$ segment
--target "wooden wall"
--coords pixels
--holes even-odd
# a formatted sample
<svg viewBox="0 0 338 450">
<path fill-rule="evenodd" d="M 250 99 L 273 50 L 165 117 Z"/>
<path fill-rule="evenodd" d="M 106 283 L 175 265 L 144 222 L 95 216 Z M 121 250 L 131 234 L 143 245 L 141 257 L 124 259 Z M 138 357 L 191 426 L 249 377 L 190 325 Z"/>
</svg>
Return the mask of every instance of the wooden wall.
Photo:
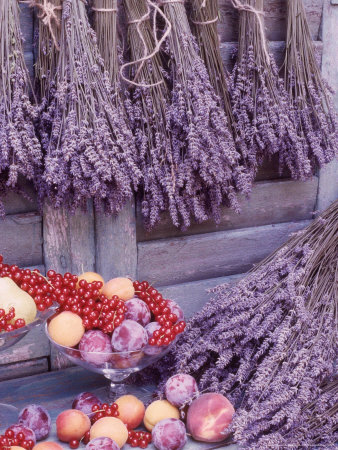
<svg viewBox="0 0 338 450">
<path fill-rule="evenodd" d="M 7 214 L 5 220 L 0 222 L 0 251 L 9 262 L 25 266 L 39 266 L 43 271 L 52 268 L 64 272 L 68 270 L 77 273 L 87 270 L 97 270 L 107 279 L 119 275 L 127 275 L 151 281 L 170 297 L 182 304 L 188 317 L 203 305 L 208 298 L 205 290 L 225 281 L 234 282 L 246 271 L 285 241 L 291 233 L 302 229 L 311 220 L 316 209 L 323 209 L 338 197 L 337 163 L 333 163 L 308 182 L 291 181 L 287 174 L 279 175 L 274 160 L 265 164 L 258 174 L 251 197 L 242 199 L 242 213 L 238 215 L 227 209 L 223 208 L 221 223 L 217 226 L 210 222 L 195 224 L 187 231 L 176 230 L 170 223 L 168 216 L 164 213 L 162 223 L 150 233 L 144 230 L 138 204 L 131 202 L 118 217 L 106 217 L 96 213 L 89 202 L 87 215 L 80 212 L 70 217 L 65 210 L 54 211 L 46 205 L 42 216 L 38 214 L 36 201 L 29 185 L 25 188 L 31 193 L 32 201 L 27 201 L 14 194 L 8 195 L 5 202 Z M 42 330 L 35 330 L 13 348 L 0 354 L 0 380 L 45 371 L 65 364 L 51 350 Z M 333 87 L 338 89 L 338 73 L 334 58 L 338 52 L 338 6 L 334 0 L 304 0 L 312 32 L 325 75 Z M 265 23 L 271 49 L 280 64 L 282 60 L 286 27 L 286 0 L 265 0 Z M 232 55 L 236 45 L 238 22 L 238 13 L 232 8 L 230 0 L 220 0 L 221 19 L 219 25 L 222 53 L 226 66 L 231 69 L 233 62 Z M 31 73 L 33 73 L 33 49 L 34 21 L 33 12 L 25 5 L 21 5 L 22 28 L 25 39 L 25 57 Z M 338 97 L 335 101 L 338 108 Z"/>
</svg>

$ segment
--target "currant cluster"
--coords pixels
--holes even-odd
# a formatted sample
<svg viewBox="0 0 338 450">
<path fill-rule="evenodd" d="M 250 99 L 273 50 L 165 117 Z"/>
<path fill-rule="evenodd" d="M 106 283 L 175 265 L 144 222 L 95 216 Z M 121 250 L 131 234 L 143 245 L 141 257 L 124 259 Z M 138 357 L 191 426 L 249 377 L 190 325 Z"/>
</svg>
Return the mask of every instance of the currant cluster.
<svg viewBox="0 0 338 450">
<path fill-rule="evenodd" d="M 28 450 L 32 450 L 34 446 L 34 441 L 32 440 L 25 440 L 25 435 L 21 432 L 15 434 L 13 430 L 9 429 L 7 429 L 3 435 L 0 435 L 0 450 L 7 450 L 14 446 L 18 446 Z"/>
<path fill-rule="evenodd" d="M 93 405 L 92 410 L 93 413 L 95 413 L 93 417 L 91 417 L 91 423 L 93 424 L 100 419 L 104 417 L 119 417 L 118 406 L 115 402 L 110 405 L 106 403 L 100 404 L 102 405 L 97 404 Z"/>
<path fill-rule="evenodd" d="M 164 299 L 160 293 L 146 281 L 139 282 L 138 280 L 133 283 L 136 295 L 147 304 L 150 310 L 154 315 L 157 322 L 161 325 L 160 329 L 155 331 L 149 341 L 149 345 L 166 346 L 170 344 L 175 339 L 177 335 L 183 332 L 186 326 L 184 321 L 177 322 L 178 318 L 176 314 L 173 314 L 168 306 L 168 302 Z"/>
<path fill-rule="evenodd" d="M 7 277 L 13 280 L 20 288 L 28 293 L 34 300 L 39 311 L 43 311 L 51 307 L 53 303 L 56 299 L 53 288 L 43 276 L 39 272 L 36 268 L 33 272 L 29 269 L 21 269 L 16 265 L 12 265 L 4 264 L 2 255 L 0 255 L 0 277 L 2 278 Z"/>
<path fill-rule="evenodd" d="M 11 307 L 6 315 L 5 309 L 0 308 L 0 332 L 3 331 L 9 332 L 24 327 L 26 324 L 24 319 L 16 319 L 13 325 L 12 322 L 15 316 L 15 308 Z"/>
<path fill-rule="evenodd" d="M 131 447 L 139 447 L 143 449 L 147 448 L 147 447 L 151 442 L 152 438 L 151 433 L 140 431 L 129 431 L 128 434 L 128 438 L 127 443 L 131 445 Z"/>
<path fill-rule="evenodd" d="M 89 443 L 90 439 L 90 431 L 87 431 L 84 436 L 83 436 L 81 440 L 83 443 L 83 444 L 87 445 Z"/>
</svg>

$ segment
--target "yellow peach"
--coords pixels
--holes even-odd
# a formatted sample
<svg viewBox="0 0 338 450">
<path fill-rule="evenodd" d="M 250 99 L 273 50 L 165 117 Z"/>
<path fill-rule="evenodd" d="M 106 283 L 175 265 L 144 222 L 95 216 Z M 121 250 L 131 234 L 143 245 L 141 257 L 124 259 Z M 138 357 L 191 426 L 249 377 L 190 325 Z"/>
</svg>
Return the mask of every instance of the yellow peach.
<svg viewBox="0 0 338 450">
<path fill-rule="evenodd" d="M 80 341 L 85 331 L 82 321 L 81 317 L 69 311 L 64 311 L 54 317 L 50 322 L 48 327 L 48 331 L 51 338 L 58 344 L 63 346 L 72 347 L 76 346 Z"/>
<path fill-rule="evenodd" d="M 73 439 L 78 439 L 79 441 L 90 428 L 91 424 L 90 420 L 86 414 L 78 410 L 70 409 L 66 410 L 59 414 L 56 420 L 56 426 L 58 439 L 63 442 L 68 442 Z"/>
<path fill-rule="evenodd" d="M 88 271 L 90 272 L 85 272 L 78 276 L 78 279 L 77 288 L 79 288 L 79 282 L 82 280 L 84 280 L 88 282 L 89 283 L 91 283 L 95 281 L 99 281 L 102 282 L 102 286 L 103 288 L 104 284 L 104 280 L 103 278 L 100 274 L 93 272 Z M 101 288 L 100 293 L 102 290 L 102 288 Z"/>
<path fill-rule="evenodd" d="M 118 405 L 119 418 L 127 427 L 129 429 L 133 429 L 138 427 L 141 423 L 144 417 L 145 411 L 145 407 L 141 400 L 136 397 L 132 395 L 123 395 L 114 402 Z"/>
<path fill-rule="evenodd" d="M 171 418 L 178 419 L 180 418 L 179 410 L 174 406 L 170 404 L 167 400 L 157 400 L 150 404 L 147 408 L 145 412 L 144 419 L 144 424 L 146 428 L 151 432 L 156 424 L 162 420 Z"/>
<path fill-rule="evenodd" d="M 33 450 L 62 450 L 62 448 L 58 443 L 50 441 L 47 441 L 39 443 L 33 447 Z"/>
<path fill-rule="evenodd" d="M 133 283 L 130 279 L 121 277 L 117 277 L 110 280 L 104 285 L 102 292 L 103 295 L 110 299 L 115 295 L 119 297 L 120 299 L 125 301 L 129 300 L 134 297 L 135 291 Z"/>
<path fill-rule="evenodd" d="M 106 437 L 110 438 L 117 443 L 117 444 L 121 449 L 127 441 L 128 437 L 128 430 L 124 423 L 120 419 L 112 417 L 103 417 L 93 424 L 90 430 L 90 440 L 100 437 Z"/>
</svg>

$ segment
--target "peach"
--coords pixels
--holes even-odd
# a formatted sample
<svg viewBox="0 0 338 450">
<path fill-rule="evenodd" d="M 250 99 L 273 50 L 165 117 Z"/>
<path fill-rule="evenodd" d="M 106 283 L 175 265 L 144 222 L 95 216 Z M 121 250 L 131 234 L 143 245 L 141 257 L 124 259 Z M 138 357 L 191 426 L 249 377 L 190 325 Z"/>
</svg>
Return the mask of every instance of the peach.
<svg viewBox="0 0 338 450">
<path fill-rule="evenodd" d="M 107 437 L 115 441 L 120 448 L 127 442 L 128 436 L 128 430 L 124 423 L 120 419 L 112 417 L 103 417 L 93 424 L 90 430 L 90 440 L 100 437 Z"/>
<path fill-rule="evenodd" d="M 50 441 L 46 441 L 38 444 L 33 447 L 33 450 L 63 450 L 63 449 L 58 443 Z"/>
<path fill-rule="evenodd" d="M 50 322 L 48 326 L 48 330 L 49 334 L 53 341 L 60 345 L 68 347 L 74 347 L 79 343 L 85 332 L 85 329 L 82 323 L 82 318 L 76 314 L 69 311 L 64 311 L 54 317 Z"/>
<path fill-rule="evenodd" d="M 132 395 L 124 395 L 119 398 L 114 402 L 118 404 L 119 419 L 126 425 L 128 429 L 133 429 L 138 427 L 141 423 L 144 417 L 145 411 L 145 407 L 143 403 L 136 397 Z"/>
<path fill-rule="evenodd" d="M 91 283 L 95 281 L 100 281 L 102 284 L 102 288 L 100 289 L 100 293 L 101 292 L 105 283 L 103 277 L 97 273 L 88 271 L 90 272 L 85 272 L 78 276 L 78 279 L 77 288 L 79 288 L 79 282 L 82 280 L 84 280 L 88 282 L 89 283 Z"/>
<path fill-rule="evenodd" d="M 20 449 L 25 450 L 23 447 L 19 446 L 11 446 L 10 449 L 13 450 L 22 450 Z"/>
<path fill-rule="evenodd" d="M 118 277 L 119 278 L 114 278 L 108 281 L 104 286 L 102 290 L 102 294 L 106 296 L 107 298 L 111 299 L 115 295 L 119 297 L 122 300 L 126 301 L 131 299 L 134 297 L 135 291 L 132 281 L 128 278 Z"/>
<path fill-rule="evenodd" d="M 64 411 L 57 416 L 56 423 L 57 435 L 59 439 L 64 442 L 68 442 L 73 439 L 77 439 L 80 440 L 87 431 L 89 431 L 91 424 L 90 420 L 86 414 L 81 411 L 73 409 L 69 409 Z"/>
<path fill-rule="evenodd" d="M 148 431 L 152 431 L 155 425 L 162 420 L 171 418 L 178 419 L 180 418 L 179 410 L 174 406 L 170 404 L 167 400 L 157 400 L 150 404 L 147 408 L 145 412 L 144 419 L 144 424 Z"/>
<path fill-rule="evenodd" d="M 227 430 L 232 420 L 235 411 L 233 406 L 228 399 L 221 394 L 217 393 L 208 393 L 202 395 L 192 402 L 188 410 L 187 419 L 187 427 L 188 431 L 195 440 L 210 443 L 223 441 L 229 434 Z"/>
</svg>

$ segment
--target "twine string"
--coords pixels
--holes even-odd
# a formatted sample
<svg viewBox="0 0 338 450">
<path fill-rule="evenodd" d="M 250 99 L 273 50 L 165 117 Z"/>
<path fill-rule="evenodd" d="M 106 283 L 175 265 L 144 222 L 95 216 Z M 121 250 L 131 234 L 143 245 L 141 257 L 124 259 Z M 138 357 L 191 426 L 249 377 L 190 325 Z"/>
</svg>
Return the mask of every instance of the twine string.
<svg viewBox="0 0 338 450">
<path fill-rule="evenodd" d="M 256 17 L 258 23 L 259 29 L 260 34 L 262 39 L 263 49 L 264 52 L 268 63 L 270 62 L 270 58 L 266 43 L 263 19 L 261 18 L 264 17 L 264 12 L 260 10 L 258 10 L 252 6 L 248 4 L 244 4 L 239 0 L 231 0 L 234 8 L 241 12 L 244 11 L 253 13 Z"/>
<path fill-rule="evenodd" d="M 209 25 L 218 22 L 219 18 L 218 16 L 214 18 L 206 21 L 196 21 L 192 19 L 190 19 L 193 24 L 195 25 L 199 25 L 203 26 L 204 25 Z M 207 0 L 203 0 L 202 5 L 201 3 L 200 10 L 207 7 L 206 6 Z"/>
<path fill-rule="evenodd" d="M 150 0 L 148 0 L 147 8 L 147 12 L 140 18 L 136 20 L 128 22 L 128 24 L 135 23 L 137 24 L 137 31 L 142 42 L 144 50 L 143 56 L 137 60 L 127 63 L 121 66 L 120 71 L 121 78 L 126 82 L 137 87 L 151 88 L 160 85 L 165 81 L 163 79 L 155 83 L 149 84 L 137 83 L 136 81 L 140 73 L 146 62 L 154 57 L 159 52 L 162 45 L 166 39 L 169 35 L 172 27 L 170 22 L 162 11 L 159 6 L 154 3 Z M 155 14 L 153 20 L 156 21 L 157 14 L 160 14 L 164 20 L 167 26 L 165 31 L 163 35 L 159 41 L 156 34 L 154 32 L 155 46 L 152 52 L 148 54 L 147 44 L 144 38 L 140 28 L 142 23 L 150 17 L 150 10 L 149 5 L 155 9 Z M 123 71 L 124 73 L 125 68 L 140 64 L 137 70 L 133 80 L 131 80 L 124 76 Z M 179 1 L 182 2 L 182 0 L 170 0 L 175 2 Z M 154 24 L 154 29 L 156 32 L 156 28 Z"/>
<path fill-rule="evenodd" d="M 96 12 L 116 12 L 118 11 L 117 8 L 105 8 L 107 9 L 102 8 L 98 8 L 92 7 L 91 9 Z"/>
</svg>

